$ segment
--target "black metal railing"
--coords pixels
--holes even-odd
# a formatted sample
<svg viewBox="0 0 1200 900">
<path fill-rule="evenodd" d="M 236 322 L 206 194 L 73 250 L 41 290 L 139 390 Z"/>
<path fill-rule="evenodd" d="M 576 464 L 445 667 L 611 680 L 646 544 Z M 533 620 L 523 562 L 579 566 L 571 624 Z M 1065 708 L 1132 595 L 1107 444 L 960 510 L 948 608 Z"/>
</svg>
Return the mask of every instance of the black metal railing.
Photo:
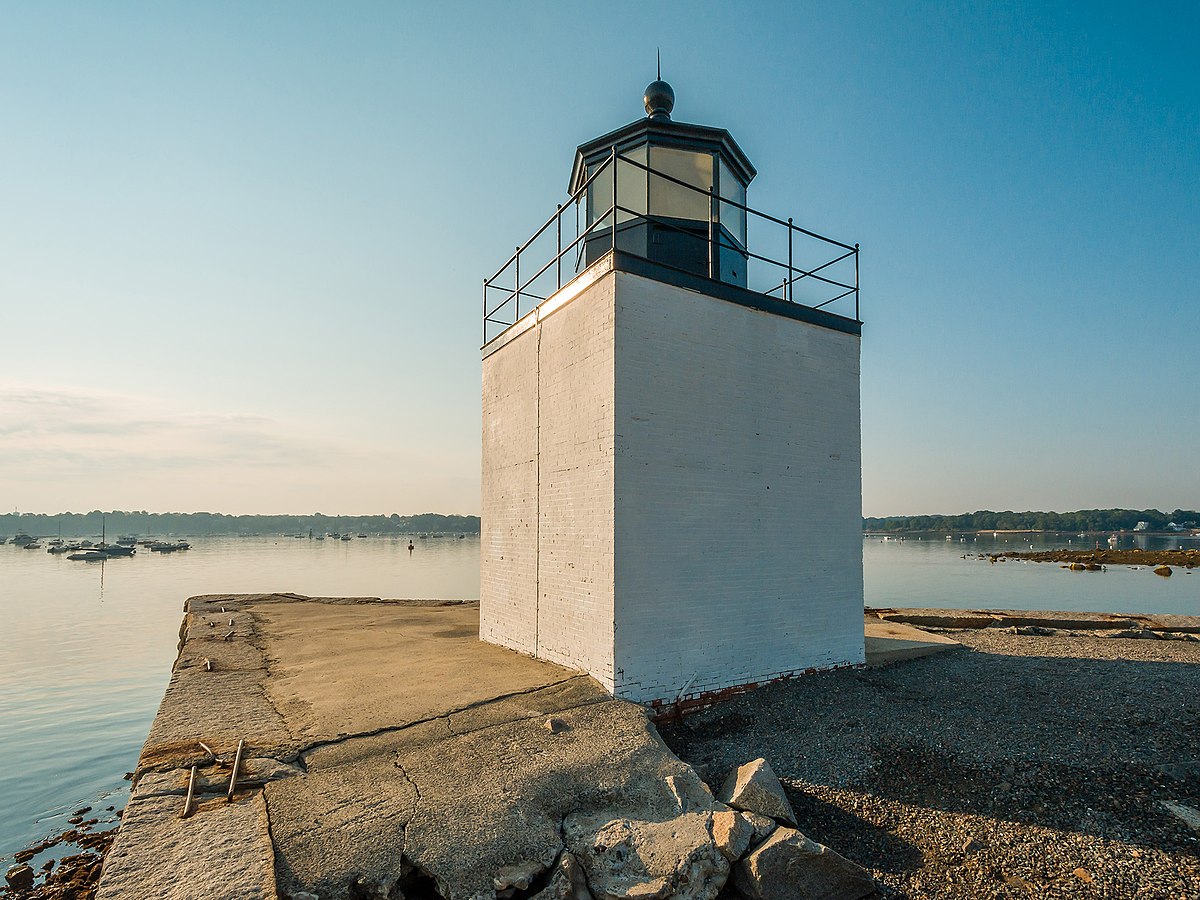
<svg viewBox="0 0 1200 900">
<path fill-rule="evenodd" d="M 717 194 L 715 188 L 703 189 L 623 155 L 614 148 L 610 155 L 524 244 L 520 245 L 494 275 L 483 280 L 483 340 L 485 344 L 551 296 L 584 269 L 588 242 L 607 242 L 609 250 L 620 250 L 618 232 L 652 221 L 655 226 L 707 244 L 707 276 L 719 278 L 718 255 L 723 248 L 738 253 L 746 262 L 746 288 L 763 294 L 818 310 L 844 302 L 831 310 L 861 323 L 859 300 L 859 244 L 850 245 L 795 225 L 792 218 L 782 219 Z M 628 166 L 679 187 L 708 197 L 707 234 L 699 234 L 654 214 L 647 191 L 644 212 L 620 206 L 620 166 Z M 592 209 L 592 221 L 586 224 L 588 191 L 600 177 L 611 178 L 613 203 L 599 214 Z M 742 246 L 718 225 L 723 208 L 740 209 L 746 218 L 746 246 Z M 574 206 L 574 225 L 564 234 L 564 218 Z M 764 253 L 751 252 L 751 246 L 767 249 Z M 570 267 L 564 283 L 564 258 Z M 530 274 L 531 264 L 546 260 Z M 827 257 L 831 247 L 837 249 L 832 258 Z M 548 245 L 552 234 L 556 243 Z"/>
</svg>

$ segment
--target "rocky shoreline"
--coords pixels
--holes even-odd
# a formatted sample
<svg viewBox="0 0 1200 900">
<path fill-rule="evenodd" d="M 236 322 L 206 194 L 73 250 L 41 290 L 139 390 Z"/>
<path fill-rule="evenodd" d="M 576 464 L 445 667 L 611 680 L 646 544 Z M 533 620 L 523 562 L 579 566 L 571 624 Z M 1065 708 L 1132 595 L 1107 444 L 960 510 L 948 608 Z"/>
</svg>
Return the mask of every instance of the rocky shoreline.
<svg viewBox="0 0 1200 900">
<path fill-rule="evenodd" d="M 114 815 L 105 818 L 83 818 L 91 809 L 84 806 L 71 817 L 71 828 L 53 837 L 38 842 L 14 854 L 15 865 L 7 868 L 4 885 L 0 886 L 0 898 L 12 898 L 22 900 L 91 900 L 98 886 L 104 859 L 112 845 L 116 832 L 112 825 L 120 816 L 120 811 L 107 810 Z M 68 846 L 78 847 L 80 852 L 59 856 L 52 854 L 39 863 L 37 857 Z M 93 830 L 101 824 L 103 830 Z"/>
<path fill-rule="evenodd" d="M 1150 567 L 1173 566 L 1189 570 L 1200 565 L 1200 549 L 1148 550 L 1135 548 L 1126 550 L 1084 550 L 1062 549 L 1039 551 L 1007 551 L 996 553 L 980 554 L 978 558 L 988 558 L 994 562 L 1009 559 L 1023 559 L 1035 562 L 1050 562 L 1087 565 L 1124 565 Z"/>
</svg>

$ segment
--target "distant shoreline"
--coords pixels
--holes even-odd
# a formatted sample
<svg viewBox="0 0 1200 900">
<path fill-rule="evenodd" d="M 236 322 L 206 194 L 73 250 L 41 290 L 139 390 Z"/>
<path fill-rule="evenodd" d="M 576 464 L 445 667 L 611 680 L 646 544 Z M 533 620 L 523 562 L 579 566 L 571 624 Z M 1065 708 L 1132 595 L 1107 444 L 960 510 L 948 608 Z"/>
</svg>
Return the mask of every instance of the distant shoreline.
<svg viewBox="0 0 1200 900">
<path fill-rule="evenodd" d="M 335 534 L 404 535 L 430 533 L 480 534 L 479 516 L 434 513 L 362 515 L 230 515 L 206 512 L 186 513 L 154 513 L 143 511 L 95 511 L 85 513 L 35 514 L 0 514 L 0 537 L 23 533 L 35 537 L 92 537 L 106 532 L 111 541 L 122 535 L 141 536 L 251 536 L 309 534 L 318 535 Z"/>
</svg>

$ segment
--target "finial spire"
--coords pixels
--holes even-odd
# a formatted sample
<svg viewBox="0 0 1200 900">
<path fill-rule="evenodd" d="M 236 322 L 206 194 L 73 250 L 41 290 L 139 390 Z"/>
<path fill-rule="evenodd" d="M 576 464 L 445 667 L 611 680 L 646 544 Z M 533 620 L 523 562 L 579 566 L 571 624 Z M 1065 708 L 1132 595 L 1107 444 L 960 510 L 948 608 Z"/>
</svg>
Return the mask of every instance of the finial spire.
<svg viewBox="0 0 1200 900">
<path fill-rule="evenodd" d="M 656 80 L 647 86 L 644 95 L 644 106 L 650 120 L 669 121 L 675 98 L 673 90 L 669 84 L 661 79 L 661 48 L 656 48 L 657 76 Z"/>
</svg>

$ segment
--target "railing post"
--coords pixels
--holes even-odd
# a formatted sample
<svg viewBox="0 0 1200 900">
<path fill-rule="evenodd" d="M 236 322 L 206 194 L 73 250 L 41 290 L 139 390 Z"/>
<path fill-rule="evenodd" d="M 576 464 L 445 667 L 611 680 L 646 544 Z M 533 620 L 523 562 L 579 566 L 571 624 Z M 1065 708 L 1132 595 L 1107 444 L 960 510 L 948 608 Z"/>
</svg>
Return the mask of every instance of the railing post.
<svg viewBox="0 0 1200 900">
<path fill-rule="evenodd" d="M 860 322 L 859 295 L 859 245 L 856 241 L 854 253 L 855 267 L 855 320 Z"/>
<path fill-rule="evenodd" d="M 716 215 L 716 194 L 714 185 L 710 185 L 709 191 L 710 207 L 708 219 L 708 278 L 715 280 L 716 278 L 715 271 L 716 265 L 714 241 L 714 222 Z"/>
<path fill-rule="evenodd" d="M 613 166 L 612 181 L 612 185 L 613 189 L 612 194 L 613 201 L 612 210 L 612 248 L 614 255 L 614 260 L 617 247 L 617 189 L 618 185 L 617 176 L 617 151 L 614 144 L 611 157 Z"/>
<path fill-rule="evenodd" d="M 515 249 L 515 289 L 514 293 L 516 306 L 514 319 L 514 323 L 520 319 L 520 266 L 519 262 L 520 248 L 518 245 Z"/>
<path fill-rule="evenodd" d="M 562 254 L 561 237 L 561 214 L 562 204 L 557 204 L 556 219 L 557 245 L 556 263 L 557 277 L 557 288 L 561 289 L 562 285 L 561 274 L 561 258 Z"/>
<path fill-rule="evenodd" d="M 785 292 L 785 299 L 789 301 L 793 301 L 793 217 L 788 217 L 788 259 L 787 282 L 787 288 Z"/>
<path fill-rule="evenodd" d="M 486 343 L 486 330 L 488 314 L 487 309 L 487 290 L 488 282 L 487 278 L 482 279 L 483 285 L 483 310 L 482 333 L 482 340 L 485 345 Z"/>
</svg>

